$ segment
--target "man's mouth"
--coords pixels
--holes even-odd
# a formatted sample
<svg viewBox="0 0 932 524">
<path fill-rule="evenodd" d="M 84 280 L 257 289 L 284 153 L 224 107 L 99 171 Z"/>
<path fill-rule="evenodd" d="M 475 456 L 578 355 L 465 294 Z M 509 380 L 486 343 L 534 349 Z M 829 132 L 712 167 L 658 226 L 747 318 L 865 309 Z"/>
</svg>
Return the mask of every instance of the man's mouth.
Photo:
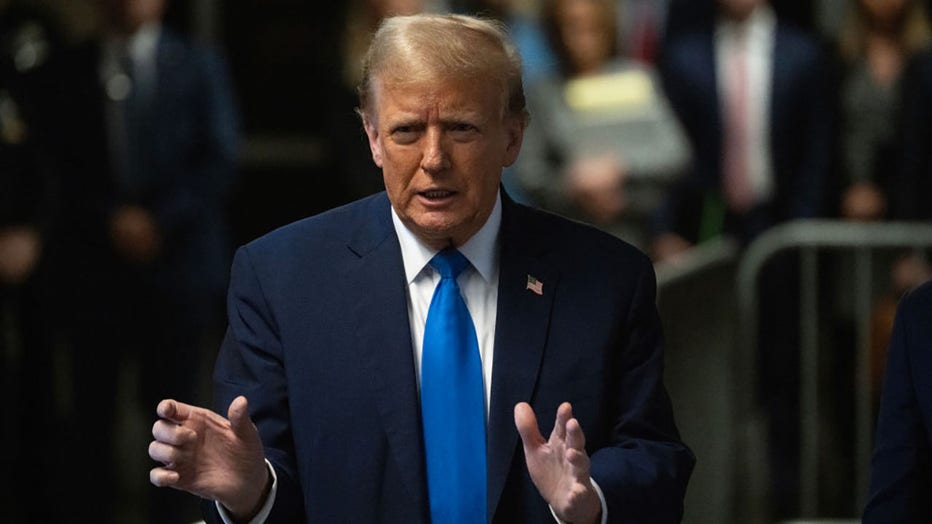
<svg viewBox="0 0 932 524">
<path fill-rule="evenodd" d="M 420 192 L 418 194 L 429 200 L 441 200 L 449 197 L 455 194 L 453 191 L 445 190 L 429 190 Z"/>
</svg>

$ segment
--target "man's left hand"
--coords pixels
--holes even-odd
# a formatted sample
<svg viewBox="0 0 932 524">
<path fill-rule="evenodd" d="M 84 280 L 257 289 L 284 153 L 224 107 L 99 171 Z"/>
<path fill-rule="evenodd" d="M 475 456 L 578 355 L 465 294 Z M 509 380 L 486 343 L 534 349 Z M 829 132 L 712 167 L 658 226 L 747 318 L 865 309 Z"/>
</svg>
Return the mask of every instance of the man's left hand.
<svg viewBox="0 0 932 524">
<path fill-rule="evenodd" d="M 515 406 L 515 422 L 523 443 L 527 466 L 532 480 L 540 493 L 561 520 L 576 524 L 595 523 L 599 521 L 601 510 L 601 502 L 590 480 L 590 461 L 585 449 L 585 438 L 580 424 L 572 415 L 572 407 L 568 402 L 559 405 L 553 430 L 546 441 L 539 431 L 536 416 L 529 404 L 522 402 Z"/>
</svg>

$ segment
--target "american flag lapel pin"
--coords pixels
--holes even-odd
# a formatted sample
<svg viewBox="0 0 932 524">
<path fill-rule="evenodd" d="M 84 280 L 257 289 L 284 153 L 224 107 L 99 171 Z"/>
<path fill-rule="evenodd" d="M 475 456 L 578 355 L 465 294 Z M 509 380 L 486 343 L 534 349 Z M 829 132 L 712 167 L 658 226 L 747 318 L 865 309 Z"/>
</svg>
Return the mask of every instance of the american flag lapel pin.
<svg viewBox="0 0 932 524">
<path fill-rule="evenodd" d="M 536 294 L 542 296 L 543 292 L 543 282 L 532 276 L 528 274 L 526 289 L 530 290 Z"/>
</svg>

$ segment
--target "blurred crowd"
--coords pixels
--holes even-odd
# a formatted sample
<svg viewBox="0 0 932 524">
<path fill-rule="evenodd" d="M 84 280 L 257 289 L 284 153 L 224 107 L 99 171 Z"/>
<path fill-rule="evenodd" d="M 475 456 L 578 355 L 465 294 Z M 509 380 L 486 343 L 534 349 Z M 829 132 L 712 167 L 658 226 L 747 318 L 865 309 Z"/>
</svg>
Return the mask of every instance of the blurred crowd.
<svg viewBox="0 0 932 524">
<path fill-rule="evenodd" d="M 487 15 L 507 24 L 524 58 L 524 78 L 531 120 L 518 163 L 504 173 L 504 186 L 514 198 L 598 226 L 640 247 L 658 262 L 674 262 L 695 246 L 726 234 L 745 246 L 770 227 L 789 220 L 819 217 L 853 221 L 928 220 L 932 213 L 932 81 L 932 38 L 928 0 L 773 1 L 747 0 L 353 0 L 327 10 L 328 49 L 333 68 L 304 72 L 327 94 L 313 99 L 306 119 L 327 159 L 326 202 L 336 205 L 382 189 L 355 111 L 360 56 L 382 17 L 428 10 Z M 238 102 L 237 91 L 257 93 L 284 106 L 307 107 L 309 101 L 285 97 L 248 70 L 229 69 L 223 51 L 166 22 L 167 0 L 88 0 L 103 22 L 90 38 L 74 39 L 40 2 L 0 0 L 0 387 L 8 405 L 0 429 L 0 518 L 3 522 L 118 521 L 121 492 L 115 423 L 125 393 L 148 413 L 163 396 L 201 404 L 209 374 L 207 366 L 223 332 L 223 297 L 236 224 L 268 223 L 245 205 L 233 219 L 231 204 L 250 200 L 243 188 L 276 184 L 267 178 L 243 180 L 241 143 L 260 127 L 264 114 Z M 923 252 L 895 253 L 889 284 L 875 318 L 881 348 L 897 296 L 932 275 Z M 182 522 L 197 515 L 189 498 L 152 490 L 132 511 L 138 521 Z M 793 262 L 764 274 L 762 287 L 775 290 L 768 319 L 794 313 Z M 791 321 L 774 323 L 765 354 L 782 356 L 798 342 L 781 336 Z M 768 391 L 783 392 L 796 359 L 774 363 Z M 772 412 L 792 412 L 792 397 L 763 394 Z M 833 28 L 815 23 L 814 12 L 837 12 Z"/>
</svg>

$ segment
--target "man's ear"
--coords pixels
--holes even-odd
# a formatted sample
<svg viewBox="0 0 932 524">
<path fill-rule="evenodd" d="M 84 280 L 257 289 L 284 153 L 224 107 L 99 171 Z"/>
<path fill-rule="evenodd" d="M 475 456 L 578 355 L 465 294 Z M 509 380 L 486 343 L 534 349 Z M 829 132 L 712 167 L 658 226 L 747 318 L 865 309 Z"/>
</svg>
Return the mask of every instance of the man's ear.
<svg viewBox="0 0 932 524">
<path fill-rule="evenodd" d="M 524 132 L 528 124 L 528 119 L 526 115 L 521 115 L 517 116 L 506 116 L 506 137 L 507 141 L 503 163 L 503 167 L 508 167 L 515 163 L 517 159 L 522 145 Z"/>
<path fill-rule="evenodd" d="M 380 168 L 382 167 L 382 152 L 377 125 L 363 112 L 362 118 L 364 129 L 367 136 L 370 149 L 374 163 Z"/>
</svg>

